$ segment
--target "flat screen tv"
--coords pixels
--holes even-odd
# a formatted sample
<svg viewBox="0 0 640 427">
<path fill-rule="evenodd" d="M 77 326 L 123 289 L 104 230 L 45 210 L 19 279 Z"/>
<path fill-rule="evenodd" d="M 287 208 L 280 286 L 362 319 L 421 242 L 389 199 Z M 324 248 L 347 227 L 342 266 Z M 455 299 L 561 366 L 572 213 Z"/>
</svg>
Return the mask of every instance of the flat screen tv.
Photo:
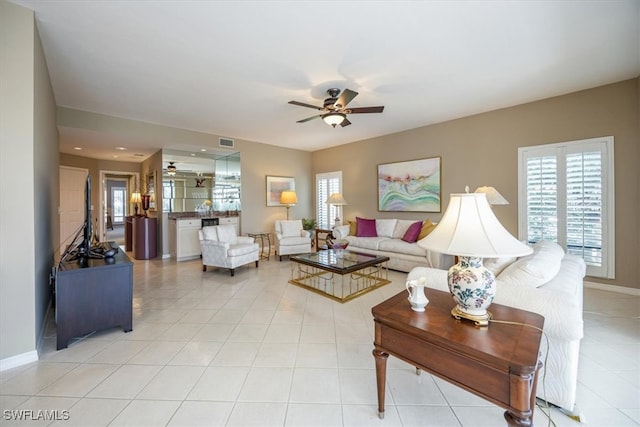
<svg viewBox="0 0 640 427">
<path fill-rule="evenodd" d="M 87 258 L 91 257 L 92 251 L 91 241 L 92 231 L 91 204 L 91 175 L 89 174 L 86 179 L 85 187 L 84 214 L 84 223 L 79 229 L 71 244 L 66 249 L 61 258 L 60 262 L 76 260 L 80 260 L 80 262 L 86 261 Z M 81 236 L 82 240 L 78 242 Z"/>
<path fill-rule="evenodd" d="M 78 249 L 79 254 L 80 256 L 89 257 L 91 253 L 92 220 L 91 215 L 91 175 L 88 173 L 85 186 L 85 218 L 84 225 L 83 240 Z"/>
</svg>

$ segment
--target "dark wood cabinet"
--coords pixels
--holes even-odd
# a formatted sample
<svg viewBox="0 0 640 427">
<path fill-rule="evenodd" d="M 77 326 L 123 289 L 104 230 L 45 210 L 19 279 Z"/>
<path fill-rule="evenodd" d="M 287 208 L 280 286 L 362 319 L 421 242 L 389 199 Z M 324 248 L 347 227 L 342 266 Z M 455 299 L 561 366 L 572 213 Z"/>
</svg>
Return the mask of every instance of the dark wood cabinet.
<svg viewBox="0 0 640 427">
<path fill-rule="evenodd" d="M 136 260 L 145 260 L 155 258 L 157 255 L 157 218 L 147 217 L 134 217 L 133 222 L 133 255 Z"/>
<path fill-rule="evenodd" d="M 57 329 L 57 349 L 67 348 L 70 338 L 86 335 L 91 332 L 117 326 L 121 326 L 126 333 L 132 330 L 132 307 L 133 263 L 123 251 L 119 250 L 115 257 L 102 259 L 89 259 L 82 262 L 78 260 L 62 263 L 58 270 L 55 289 L 56 295 L 55 317 Z"/>
</svg>

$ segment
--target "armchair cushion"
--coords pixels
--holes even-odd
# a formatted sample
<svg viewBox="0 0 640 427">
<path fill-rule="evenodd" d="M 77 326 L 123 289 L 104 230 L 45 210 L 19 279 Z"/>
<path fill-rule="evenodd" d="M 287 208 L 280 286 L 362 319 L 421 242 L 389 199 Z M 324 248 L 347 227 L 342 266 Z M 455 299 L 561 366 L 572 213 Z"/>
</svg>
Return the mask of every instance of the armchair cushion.
<svg viewBox="0 0 640 427">
<path fill-rule="evenodd" d="M 231 244 L 236 244 L 238 241 L 238 237 L 236 231 L 235 225 L 231 224 L 227 224 L 225 225 L 221 225 L 217 226 L 218 241 L 227 242 Z"/>
<path fill-rule="evenodd" d="M 286 221 L 281 221 L 280 224 L 283 237 L 300 237 L 303 229 L 301 220 L 288 220 Z"/>
<path fill-rule="evenodd" d="M 217 231 L 217 227 L 213 226 L 204 226 L 206 227 L 202 227 L 201 231 L 202 239 L 207 240 L 213 241 L 217 241 L 218 239 Z"/>
<path fill-rule="evenodd" d="M 240 244 L 228 245 L 227 254 L 230 258 L 231 257 L 239 256 L 253 253 L 257 248 L 257 244 L 247 243 Z"/>
</svg>

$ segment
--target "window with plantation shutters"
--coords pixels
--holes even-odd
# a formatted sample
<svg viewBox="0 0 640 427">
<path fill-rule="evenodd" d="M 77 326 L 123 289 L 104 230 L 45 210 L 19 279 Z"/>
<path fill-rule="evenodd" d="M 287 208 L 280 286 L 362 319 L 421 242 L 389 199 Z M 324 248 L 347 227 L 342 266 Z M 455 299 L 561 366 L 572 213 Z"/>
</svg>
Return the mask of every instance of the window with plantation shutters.
<svg viewBox="0 0 640 427">
<path fill-rule="evenodd" d="M 555 241 L 564 247 L 566 252 L 582 257 L 587 265 L 587 274 L 595 277 L 614 278 L 614 225 L 613 136 L 586 140 L 522 148 L 519 149 L 519 239 L 533 243 L 543 240 Z"/>
<path fill-rule="evenodd" d="M 322 173 L 316 175 L 316 219 L 318 228 L 326 229 L 330 229 L 333 222 L 337 215 L 337 210 L 339 207 L 333 205 L 329 205 L 325 203 L 328 197 L 334 193 L 342 193 L 342 175 L 341 170 L 337 172 Z"/>
</svg>

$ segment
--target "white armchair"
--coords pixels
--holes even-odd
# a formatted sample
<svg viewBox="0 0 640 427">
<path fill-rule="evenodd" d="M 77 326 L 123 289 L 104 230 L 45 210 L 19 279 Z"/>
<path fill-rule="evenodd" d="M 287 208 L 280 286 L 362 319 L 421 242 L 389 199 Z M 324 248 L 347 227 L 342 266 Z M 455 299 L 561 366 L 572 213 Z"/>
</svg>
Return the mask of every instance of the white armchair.
<svg viewBox="0 0 640 427">
<path fill-rule="evenodd" d="M 253 238 L 246 236 L 237 236 L 235 225 L 231 224 L 225 225 L 203 227 L 199 232 L 199 236 L 202 255 L 203 271 L 206 271 L 207 266 L 211 266 L 230 269 L 231 276 L 234 276 L 235 268 L 254 261 L 257 269 L 259 262 L 259 245 L 255 243 Z"/>
<path fill-rule="evenodd" d="M 281 262 L 283 255 L 288 255 L 306 253 L 311 252 L 311 240 L 310 233 L 303 229 L 302 222 L 301 220 L 276 220 L 275 223 L 276 247 L 276 252 Z"/>
</svg>

